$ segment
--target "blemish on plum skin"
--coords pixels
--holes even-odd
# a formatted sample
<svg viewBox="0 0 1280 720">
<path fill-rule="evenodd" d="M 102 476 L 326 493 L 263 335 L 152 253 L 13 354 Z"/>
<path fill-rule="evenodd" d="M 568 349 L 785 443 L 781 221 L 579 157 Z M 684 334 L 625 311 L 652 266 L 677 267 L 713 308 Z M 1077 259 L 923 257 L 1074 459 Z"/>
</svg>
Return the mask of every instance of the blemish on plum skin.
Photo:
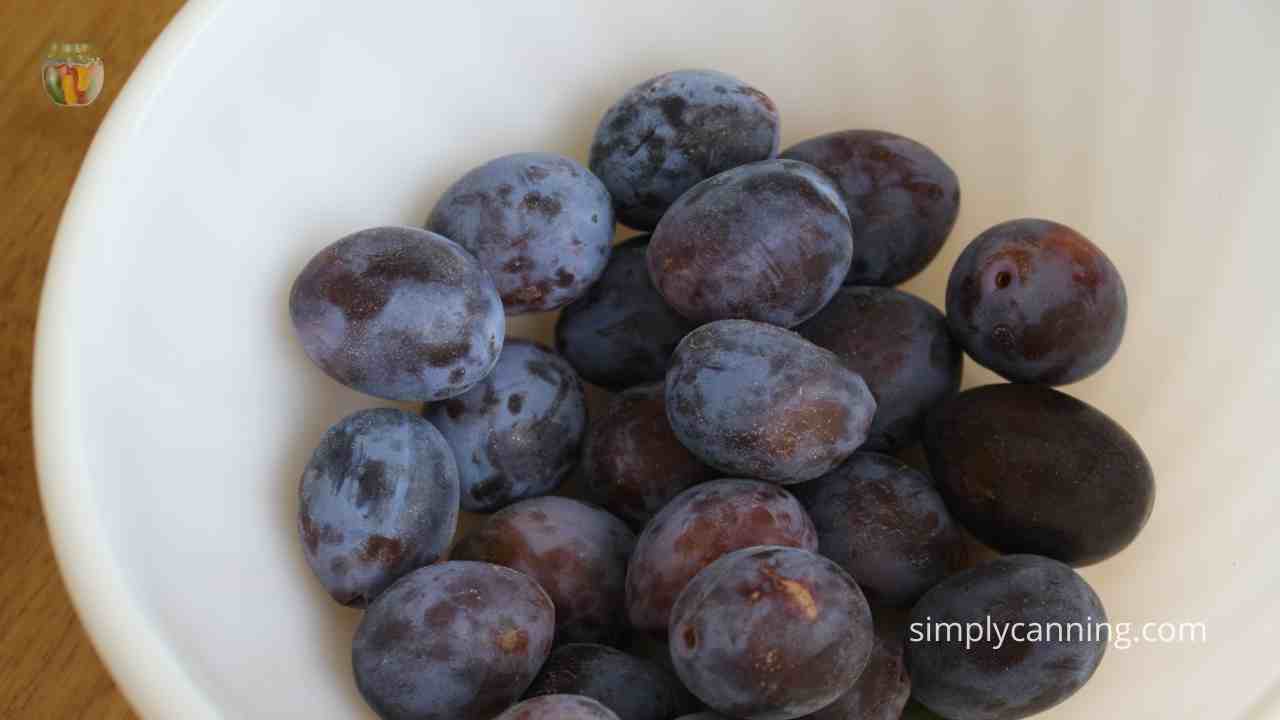
<svg viewBox="0 0 1280 720">
<path fill-rule="evenodd" d="M 355 503 L 357 507 L 364 507 L 375 501 L 388 497 L 392 491 L 391 485 L 386 475 L 386 466 L 384 462 L 370 459 L 364 462 L 360 468 Z"/>
<path fill-rule="evenodd" d="M 508 654 L 523 654 L 527 652 L 528 644 L 528 634 L 523 629 L 517 628 L 511 628 L 498 634 L 496 641 L 497 646 L 504 652 Z"/>
<path fill-rule="evenodd" d="M 348 560 L 344 557 L 339 556 L 333 558 L 330 564 L 330 569 L 334 575 L 340 577 L 345 576 L 349 569 L 349 565 Z"/>
<path fill-rule="evenodd" d="M 526 210 L 539 213 L 548 220 L 555 217 L 560 214 L 562 207 L 561 202 L 553 196 L 543 194 L 537 191 L 531 191 L 525 195 L 521 203 L 521 207 Z"/>
<path fill-rule="evenodd" d="M 444 401 L 444 408 L 447 416 L 451 419 L 456 419 L 463 415 L 466 411 L 466 405 L 464 401 L 455 397 Z"/>
<path fill-rule="evenodd" d="M 683 113 L 688 104 L 686 100 L 678 95 L 670 95 L 657 102 L 664 116 L 673 127 L 679 128 L 684 126 Z"/>
<path fill-rule="evenodd" d="M 523 395 L 519 393 L 513 393 L 508 397 L 507 406 L 512 415 L 519 413 L 523 406 Z"/>
<path fill-rule="evenodd" d="M 372 535 L 365 542 L 359 552 L 359 557 L 363 560 L 376 563 L 385 567 L 397 567 L 403 560 L 406 553 L 406 548 L 401 540 L 380 535 Z"/>
<path fill-rule="evenodd" d="M 789 602 L 806 620 L 813 621 L 818 617 L 818 608 L 817 603 L 810 589 L 802 582 L 784 577 L 771 568 L 765 566 L 761 571 L 768 579 L 775 589 L 783 593 Z"/>
<path fill-rule="evenodd" d="M 697 630 L 691 626 L 686 626 L 681 633 L 681 637 L 687 649 L 690 650 L 696 649 L 698 642 Z"/>
<path fill-rule="evenodd" d="M 421 353 L 425 358 L 428 364 L 433 367 L 446 367 L 455 363 L 464 357 L 470 352 L 471 346 L 469 341 L 462 341 L 458 342 L 446 343 L 421 347 Z"/>
</svg>

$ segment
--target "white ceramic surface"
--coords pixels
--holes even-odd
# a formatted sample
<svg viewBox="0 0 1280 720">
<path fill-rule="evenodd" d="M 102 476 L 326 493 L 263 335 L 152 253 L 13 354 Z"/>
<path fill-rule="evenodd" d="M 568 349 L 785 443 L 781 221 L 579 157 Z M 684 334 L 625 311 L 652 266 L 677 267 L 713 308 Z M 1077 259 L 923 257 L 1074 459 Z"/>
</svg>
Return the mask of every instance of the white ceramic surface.
<svg viewBox="0 0 1280 720">
<path fill-rule="evenodd" d="M 1125 554 L 1085 571 L 1116 621 L 1204 621 L 1209 642 L 1111 649 L 1092 683 L 1046 718 L 1273 717 L 1280 671 L 1280 487 L 1276 479 L 1280 169 L 1280 97 L 1275 80 L 1280 14 L 1276 3 L 964 3 L 804 2 L 446 3 L 194 2 L 162 35 L 112 109 L 85 163 L 59 230 L 41 311 L 34 396 L 41 487 L 56 548 L 75 601 L 100 651 L 133 702 L 147 717 L 366 717 L 349 676 L 348 645 L 357 614 L 334 606 L 308 574 L 294 534 L 295 480 L 321 430 L 347 411 L 377 402 L 345 391 L 309 365 L 288 326 L 285 295 L 295 273 L 316 249 L 369 224 L 419 223 L 442 188 L 468 167 L 504 152 L 549 149 L 584 159 L 591 131 L 606 105 L 630 85 L 667 69 L 704 66 L 730 71 L 768 91 L 781 107 L 785 144 L 828 130 L 863 126 L 896 130 L 930 144 L 958 170 L 964 194 L 960 220 L 940 258 L 907 287 L 940 304 L 949 265 L 969 238 L 996 221 L 1032 214 L 1066 221 L 1102 245 L 1126 277 L 1130 303 L 1128 332 L 1118 357 L 1098 376 L 1069 388 L 1130 428 L 1157 469 L 1159 493 L 1150 526 Z M 520 334 L 545 336 L 549 318 L 512 323 Z M 969 386 L 993 377 L 968 363 Z"/>
</svg>

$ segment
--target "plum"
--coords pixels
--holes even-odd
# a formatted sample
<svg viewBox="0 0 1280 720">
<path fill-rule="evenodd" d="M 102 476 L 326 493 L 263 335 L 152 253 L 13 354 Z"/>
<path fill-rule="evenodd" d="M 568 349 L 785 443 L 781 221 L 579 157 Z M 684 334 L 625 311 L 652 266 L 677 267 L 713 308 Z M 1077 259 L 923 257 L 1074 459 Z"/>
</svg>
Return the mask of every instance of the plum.
<svg viewBox="0 0 1280 720">
<path fill-rule="evenodd" d="M 797 161 L 776 159 L 740 166 L 701 182 L 679 198 L 657 226 L 650 241 L 647 260 L 652 282 L 667 303 L 682 315 L 698 323 L 731 318 L 756 320 L 792 328 L 817 313 L 839 289 L 849 268 L 853 244 L 848 215 L 833 182 L 814 167 Z"/>
<path fill-rule="evenodd" d="M 927 419 L 924 444 L 935 481 L 954 517 L 982 542 L 1004 552 L 1041 554 L 1076 566 L 1097 563 L 1125 548 L 1139 533 L 1152 511 L 1155 493 L 1153 471 L 1137 442 L 1116 422 L 1088 404 L 1053 389 L 1038 385 L 998 384 L 965 390 L 935 410 Z"/>
<path fill-rule="evenodd" d="M 730 320 L 709 323 L 688 334 L 676 349 L 666 381 L 667 414 L 672 428 L 679 441 L 706 463 L 727 474 L 788 484 L 814 479 L 837 466 L 864 443 L 877 405 L 863 378 L 841 362 L 836 355 L 809 342 L 793 332 L 754 321 Z"/>
<path fill-rule="evenodd" d="M 925 413 L 959 390 L 963 366 L 963 351 L 951 336 L 944 315 L 929 303 L 914 295 L 891 288 L 869 287 L 843 287 L 818 314 L 796 328 L 796 332 L 810 341 L 834 353 L 866 381 L 878 405 L 863 450 L 891 451 L 917 441 Z"/>
<path fill-rule="evenodd" d="M 435 401 L 461 394 L 483 379 L 496 364 L 506 330 L 503 308 L 491 277 L 470 254 L 444 236 L 410 227 L 375 227 L 346 236 L 312 257 L 290 289 L 289 312 L 297 334 L 309 359 L 335 380 L 360 392 L 386 399 L 408 401 Z"/>
<path fill-rule="evenodd" d="M 362 608 L 401 575 L 441 559 L 450 544 L 458 522 L 459 482 L 454 459 L 445 441 L 431 424 L 407 412 L 387 407 L 358 411 L 328 428 L 306 467 L 299 485 L 298 526 L 308 564 L 332 597 L 341 604 Z"/>
<path fill-rule="evenodd" d="M 877 130 L 845 130 L 806 140 L 782 152 L 781 157 L 810 163 L 834 178 L 847 208 L 855 239 L 851 265 L 845 284 L 894 286 L 918 274 L 939 252 L 953 226 L 959 212 L 960 194 L 956 173 L 931 149 L 909 138 Z"/>
<path fill-rule="evenodd" d="M 831 704 L 806 717 L 805 720 L 900 720 L 910 694 L 911 682 L 905 668 L 904 645 L 901 629 L 893 627 L 888 623 L 875 622 L 875 637 L 869 661 L 851 689 Z"/>
<path fill-rule="evenodd" d="M 698 182 L 742 164 L 771 158 L 779 152 L 780 136 L 778 113 L 773 101 L 760 90 L 724 73 L 708 70 L 680 70 L 659 75 L 629 89 L 602 117 L 590 148 L 589 166 L 602 180 L 613 197 L 620 222 L 639 230 L 652 230 L 672 203 Z"/>
<path fill-rule="evenodd" d="M 906 655 L 913 697 L 943 717 L 971 720 L 1017 720 L 1043 711 L 1067 699 L 1089 679 L 1101 661 L 1107 645 L 1106 615 L 1100 600 L 1088 583 L 1068 566 L 1047 558 L 1031 555 L 1009 555 L 952 576 L 927 592 L 911 612 Z M 983 632 L 968 633 L 975 626 Z"/>
<path fill-rule="evenodd" d="M 820 478 L 793 488 L 817 528 L 820 552 L 840 564 L 857 581 L 871 603 L 896 607 L 911 606 L 923 593 L 953 571 L 958 570 L 967 556 L 963 537 L 930 479 L 892 456 L 858 452 L 838 468 Z"/>
<path fill-rule="evenodd" d="M 869 661 L 875 639 L 871 612 L 856 582 L 835 563 L 815 553 L 790 547 L 756 546 L 725 554 L 698 573 L 681 592 L 671 612 L 669 639 L 675 670 L 688 689 L 716 711 L 745 720 L 790 720 L 829 706 L 852 688 Z"/>
<path fill-rule="evenodd" d="M 582 385 L 573 370 L 562 358 L 544 346 L 528 340 L 509 339 L 492 373 L 463 395 L 425 406 L 422 414 L 439 429 L 454 451 L 460 475 L 462 509 L 473 512 L 491 512 L 520 499 L 551 493 L 569 475 L 577 463 L 586 428 L 586 408 Z"/>
<path fill-rule="evenodd" d="M 622 637 L 625 629 L 625 581 L 627 566 L 636 538 L 627 526 L 617 518 L 600 509 L 570 498 L 548 496 L 524 500 L 508 506 L 488 517 L 453 550 L 453 559 L 485 561 L 513 568 L 529 575 L 549 594 L 557 610 L 557 642 L 614 642 Z"/>
<path fill-rule="evenodd" d="M 614 229 L 613 203 L 601 180 L 569 157 L 546 153 L 521 153 L 500 157 L 471 170 L 444 192 L 424 225 L 427 229 L 450 238 L 471 252 L 492 275 L 507 314 L 513 315 L 557 309 L 579 297 L 600 277 L 608 260 Z"/>
<path fill-rule="evenodd" d="M 649 276 L 646 259 L 649 235 L 632 238 L 615 248 L 602 276 L 584 295 L 563 309 L 555 326 L 556 348 L 586 381 L 613 391 L 639 384 L 662 380 L 668 367 L 670 356 L 680 339 L 697 325 L 669 307 L 653 286 Z"/>
<path fill-rule="evenodd" d="M 675 498 L 646 525 L 638 540 L 629 565 L 626 581 L 626 594 L 629 617 L 634 627 L 646 631 L 660 631 L 667 627 L 671 606 L 688 581 L 704 567 L 728 551 L 761 544 L 789 546 L 816 551 L 818 543 L 813 524 L 796 498 L 779 486 L 752 480 L 722 479 L 696 485 Z"/>
<path fill-rule="evenodd" d="M 486 563 L 451 561 L 419 569 L 401 578 L 372 602 L 357 628 L 353 643 L 352 659 L 357 688 L 371 707 L 385 720 L 489 720 L 516 701 L 528 687 L 550 653 L 554 631 L 554 606 L 545 592 L 529 577 L 511 569 Z"/>
<path fill-rule="evenodd" d="M 664 383 L 654 383 L 628 389 L 614 397 L 605 416 L 594 424 L 585 455 L 585 483 L 587 495 L 635 527 L 640 527 L 671 499 L 687 488 L 716 477 L 716 471 L 703 463 L 680 443 L 672 431 L 667 417 Z"/>
<path fill-rule="evenodd" d="M 622 720 L 667 720 L 697 707 L 696 702 L 675 676 L 653 663 L 604 645 L 584 643 L 563 645 L 553 651 L 525 696 L 530 697 L 564 693 L 591 697 L 610 709 Z"/>
<path fill-rule="evenodd" d="M 1126 290 L 1118 271 L 1103 251 L 1074 229 L 1048 220 L 1022 219 L 1003 222 L 983 232 L 966 247 L 952 268 L 946 291 L 947 319 L 953 334 L 974 360 L 1011 381 L 1055 385 L 1072 383 L 1097 372 L 1116 352 L 1122 339 L 1127 315 Z"/>
</svg>

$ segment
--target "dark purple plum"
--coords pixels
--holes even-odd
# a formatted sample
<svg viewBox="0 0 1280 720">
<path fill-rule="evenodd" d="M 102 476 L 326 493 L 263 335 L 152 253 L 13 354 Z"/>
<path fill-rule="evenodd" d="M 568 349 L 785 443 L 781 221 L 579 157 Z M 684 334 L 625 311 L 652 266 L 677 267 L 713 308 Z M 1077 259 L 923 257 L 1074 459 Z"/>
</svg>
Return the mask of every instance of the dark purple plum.
<svg viewBox="0 0 1280 720">
<path fill-rule="evenodd" d="M 856 582 L 836 564 L 818 554 L 789 547 L 757 546 L 724 555 L 697 574 L 681 592 L 671 612 L 669 640 L 676 672 L 689 690 L 716 711 L 745 720 L 789 720 L 820 710 L 848 692 L 866 667 L 875 641 L 871 612 Z"/>
<path fill-rule="evenodd" d="M 786 327 L 796 326 L 819 311 L 837 292 L 848 270 L 853 244 L 848 215 L 832 181 L 812 166 L 797 161 L 777 159 L 743 165 L 701 182 L 675 202 L 654 231 L 646 257 L 652 281 L 664 300 L 679 313 L 698 323 L 730 318 L 751 319 Z"/>
<path fill-rule="evenodd" d="M 789 484 L 817 478 L 837 466 L 864 443 L 877 403 L 861 376 L 841 362 L 837 356 L 790 331 L 754 321 L 728 320 L 714 322 L 692 331 L 678 346 L 666 379 L 667 414 L 672 428 L 679 441 L 705 462 L 727 474 Z"/>
<path fill-rule="evenodd" d="M 333 379 L 360 392 L 387 399 L 409 401 L 436 401 L 463 393 L 491 372 L 502 347 L 505 330 L 503 308 L 491 277 L 470 254 L 444 236 L 408 227 L 377 227 L 350 234 L 320 252 L 310 260 L 292 285 L 289 307 L 293 325 L 308 357 Z"/>
<path fill-rule="evenodd" d="M 458 473 L 449 447 L 436 429 L 417 416 L 390 407 L 357 411 L 327 430 L 304 470 L 299 487 L 298 525 L 307 562 L 330 595 L 341 604 L 361 608 L 403 574 L 440 560 L 448 549 L 458 522 L 459 488 Z"/>
<path fill-rule="evenodd" d="M 911 682 L 905 668 L 903 639 L 900 632 L 877 622 L 874 642 L 868 663 L 851 689 L 831 704 L 806 717 L 805 720 L 900 720 L 910 694 Z"/>
<path fill-rule="evenodd" d="M 793 488 L 816 526 L 820 551 L 852 575 L 872 604 L 909 608 L 923 593 L 953 571 L 959 570 L 967 554 L 962 535 L 929 478 L 891 456 L 860 452 L 827 475 Z"/>
<path fill-rule="evenodd" d="M 1003 552 L 1041 554 L 1077 566 L 1099 562 L 1122 550 L 1138 535 L 1153 509 L 1155 487 L 1152 469 L 1138 444 L 1121 426 L 1090 405 L 1049 387 L 1000 383 L 963 391 L 929 415 L 923 440 L 933 476 L 953 516 L 979 540 Z"/>
<path fill-rule="evenodd" d="M 422 414 L 438 428 L 453 449 L 460 476 L 462 509 L 473 512 L 491 512 L 520 499 L 547 494 L 559 486 L 577 464 L 586 426 L 586 406 L 581 383 L 570 366 L 555 353 L 536 342 L 510 338 L 491 374 L 466 393 L 425 407 Z"/>
<path fill-rule="evenodd" d="M 512 569 L 486 563 L 450 561 L 417 570 L 400 579 L 372 602 L 356 630 L 352 658 L 357 688 L 371 707 L 385 720 L 490 720 L 521 697 L 550 653 L 554 631 L 554 608 L 548 595 L 529 577 Z"/>
<path fill-rule="evenodd" d="M 513 706 L 498 716 L 495 720 L 619 720 L 619 716 L 598 701 L 581 695 L 559 694 L 542 696 L 527 700 Z"/>
<path fill-rule="evenodd" d="M 725 553 L 746 547 L 765 544 L 815 550 L 819 545 L 813 524 L 796 498 L 778 486 L 751 480 L 723 479 L 697 485 L 679 495 L 653 517 L 639 537 L 629 565 L 626 581 L 626 598 L 631 624 L 640 631 L 662 631 L 667 627 L 671 608 L 680 592 L 694 575 Z"/>
<path fill-rule="evenodd" d="M 652 285 L 646 262 L 648 236 L 639 236 L 615 247 L 603 275 L 583 296 L 564 308 L 557 321 L 555 331 L 557 348 L 584 380 L 613 391 L 663 379 L 672 353 L 681 338 L 696 326 L 671 309 Z"/>
<path fill-rule="evenodd" d="M 929 303 L 911 294 L 890 288 L 870 287 L 845 287 L 815 316 L 796 328 L 796 332 L 815 344 L 833 352 L 863 377 L 878 403 L 864 450 L 891 451 L 917 441 L 925 412 L 959 390 L 964 352 L 951 337 L 943 314 Z"/>
<path fill-rule="evenodd" d="M 914 140 L 887 132 L 871 130 L 845 130 L 806 140 L 782 152 L 782 157 L 812 164 L 834 178 L 848 211 L 855 239 L 851 266 L 845 282 L 851 285 L 896 285 L 918 274 L 937 255 L 959 215 L 960 193 L 956 174 L 935 152 Z"/>
<path fill-rule="evenodd" d="M 1123 336 L 1127 313 L 1126 290 L 1118 271 L 1102 250 L 1072 228 L 1047 220 L 1022 219 L 1003 222 L 983 232 L 964 249 L 952 269 L 946 292 L 947 319 L 954 336 L 976 362 L 1015 382 L 1059 385 L 1073 383 L 1096 372 L 1115 354 Z"/>
<path fill-rule="evenodd" d="M 626 630 L 625 599 L 626 567 L 637 538 L 623 522 L 603 510 L 573 499 L 548 496 L 516 502 L 488 517 L 455 548 L 451 556 L 455 559 L 485 561 L 509 567 L 529 575 L 548 593 L 556 608 L 556 642 L 617 642 Z"/>
<path fill-rule="evenodd" d="M 523 153 L 504 156 L 473 169 L 445 191 L 426 221 L 426 228 L 450 238 L 474 254 L 493 277 L 508 316 L 557 309 L 582 295 L 600 276 L 608 260 L 614 231 L 613 203 L 603 183 L 579 163 L 567 157 L 545 153 Z"/>
<path fill-rule="evenodd" d="M 912 610 L 905 654 L 914 698 L 943 717 L 971 720 L 1015 720 L 1039 713 L 1067 699 L 1089 679 L 1101 661 L 1107 645 L 1106 615 L 1100 600 L 1088 583 L 1068 566 L 1047 558 L 1031 555 L 1009 555 L 955 575 L 931 589 Z M 969 626 L 998 628 L 990 633 L 967 633 Z"/>
<path fill-rule="evenodd" d="M 653 663 L 604 645 L 583 643 L 564 645 L 554 650 L 527 692 L 526 697 L 560 694 L 573 694 L 591 697 L 610 709 L 622 720 L 666 720 L 699 707 L 696 702 L 675 676 Z"/>
<path fill-rule="evenodd" d="M 641 526 L 671 499 L 689 487 L 717 477 L 716 471 L 703 463 L 680 443 L 672 431 L 667 417 L 664 383 L 654 383 L 627 389 L 612 399 L 606 415 L 594 424 L 587 447 L 585 464 L 585 483 L 588 496 L 634 526 Z"/>
<path fill-rule="evenodd" d="M 660 75 L 634 87 L 608 109 L 597 128 L 590 152 L 589 165 L 612 194 L 620 222 L 640 230 L 651 230 L 675 200 L 699 182 L 737 166 L 774 157 L 779 149 L 780 129 L 777 108 L 766 94 L 727 74 L 708 70 L 681 70 Z"/>
</svg>

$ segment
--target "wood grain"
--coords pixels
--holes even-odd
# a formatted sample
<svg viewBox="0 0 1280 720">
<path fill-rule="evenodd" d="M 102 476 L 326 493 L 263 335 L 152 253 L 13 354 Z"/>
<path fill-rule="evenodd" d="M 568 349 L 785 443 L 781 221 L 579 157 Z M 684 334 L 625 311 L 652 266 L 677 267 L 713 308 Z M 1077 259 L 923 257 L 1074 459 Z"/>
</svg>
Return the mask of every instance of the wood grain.
<svg viewBox="0 0 1280 720">
<path fill-rule="evenodd" d="M 73 610 L 57 569 L 40 506 L 33 463 L 30 412 L 30 383 L 33 337 L 40 287 L 58 219 L 87 148 L 108 107 L 147 48 L 182 4 L 179 0 L 9 0 L 0 4 L 0 183 L 0 669 L 0 718 L 130 718 L 135 716 L 96 655 Z M 98 46 L 105 63 L 105 87 L 96 102 L 86 108 L 59 108 L 45 95 L 40 80 L 40 62 L 51 41 L 90 42 Z"/>
</svg>

